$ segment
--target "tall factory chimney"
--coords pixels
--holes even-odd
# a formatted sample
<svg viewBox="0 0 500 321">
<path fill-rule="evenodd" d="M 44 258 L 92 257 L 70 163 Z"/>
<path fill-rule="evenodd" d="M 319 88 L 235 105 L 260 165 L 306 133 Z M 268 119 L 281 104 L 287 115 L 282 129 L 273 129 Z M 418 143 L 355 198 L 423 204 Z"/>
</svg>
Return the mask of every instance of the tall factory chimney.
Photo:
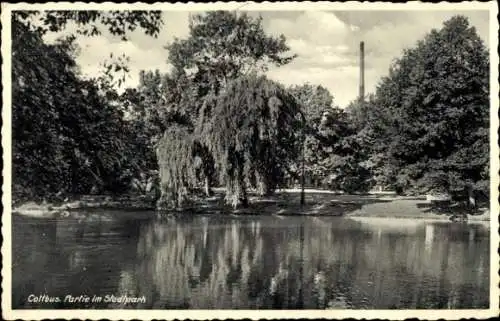
<svg viewBox="0 0 500 321">
<path fill-rule="evenodd" d="M 362 102 L 364 102 L 365 93 L 364 92 L 365 90 L 364 85 L 365 87 L 364 80 L 364 70 L 365 66 L 364 55 L 364 43 L 362 40 L 360 43 L 360 75 L 359 94 L 359 100 Z"/>
</svg>

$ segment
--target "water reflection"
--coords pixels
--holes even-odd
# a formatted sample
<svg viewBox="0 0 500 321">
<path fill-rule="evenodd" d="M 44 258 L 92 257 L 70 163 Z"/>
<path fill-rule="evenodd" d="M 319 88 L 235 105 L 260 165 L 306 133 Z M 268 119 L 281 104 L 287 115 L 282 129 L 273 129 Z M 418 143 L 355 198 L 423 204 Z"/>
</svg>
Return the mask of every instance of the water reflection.
<svg viewBox="0 0 500 321">
<path fill-rule="evenodd" d="M 195 217 L 188 220 L 137 220 L 82 223 L 67 221 L 44 221 L 15 217 L 13 236 L 13 308 L 50 307 L 77 308 L 88 306 L 94 307 L 194 309 L 215 308 L 252 309 L 341 308 L 486 308 L 489 301 L 489 230 L 481 226 L 414 222 L 403 224 L 363 222 L 340 218 L 264 217 L 231 218 L 223 217 Z M 63 296 L 68 294 L 145 296 L 147 302 L 135 304 L 101 303 L 75 306 L 64 303 L 54 305 L 27 303 L 26 298 L 30 293 Z"/>
</svg>

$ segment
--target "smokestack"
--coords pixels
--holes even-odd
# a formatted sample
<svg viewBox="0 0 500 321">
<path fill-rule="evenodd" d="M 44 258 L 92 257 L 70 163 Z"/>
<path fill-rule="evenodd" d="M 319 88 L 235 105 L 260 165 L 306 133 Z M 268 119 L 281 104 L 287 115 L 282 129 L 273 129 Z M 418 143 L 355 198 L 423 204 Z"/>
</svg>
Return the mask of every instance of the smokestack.
<svg viewBox="0 0 500 321">
<path fill-rule="evenodd" d="M 365 93 L 364 92 L 364 70 L 365 66 L 364 55 L 364 41 L 361 41 L 360 44 L 360 76 L 359 95 L 359 100 L 362 102 L 364 102 Z"/>
</svg>

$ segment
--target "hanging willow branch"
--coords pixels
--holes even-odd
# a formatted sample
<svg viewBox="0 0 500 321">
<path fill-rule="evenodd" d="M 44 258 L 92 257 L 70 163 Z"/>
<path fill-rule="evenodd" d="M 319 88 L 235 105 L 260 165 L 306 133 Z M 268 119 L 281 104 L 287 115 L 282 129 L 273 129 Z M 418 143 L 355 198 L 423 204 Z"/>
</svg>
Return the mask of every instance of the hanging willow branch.
<svg viewBox="0 0 500 321">
<path fill-rule="evenodd" d="M 213 155 L 220 175 L 226 186 L 226 201 L 234 207 L 246 204 L 247 200 L 246 194 L 248 186 L 262 185 L 266 193 L 272 191 L 283 178 L 289 160 L 294 159 L 297 154 L 297 138 L 296 132 L 300 130 L 299 107 L 292 96 L 280 85 L 269 80 L 265 76 L 252 76 L 238 78 L 229 83 L 225 90 L 214 100 L 205 103 L 203 116 L 206 120 L 199 123 L 195 132 L 201 143 L 205 145 Z"/>
<path fill-rule="evenodd" d="M 262 194 L 269 194 L 282 182 L 290 164 L 297 159 L 302 128 L 299 106 L 293 97 L 280 85 L 262 76 L 251 75 L 238 78 L 230 82 L 218 95 L 208 93 L 199 105 L 193 132 L 190 127 L 172 124 L 164 134 L 157 147 L 157 155 L 159 163 L 162 195 L 158 207 L 182 207 L 188 199 L 189 191 L 200 182 L 200 171 L 206 179 L 215 171 L 226 188 L 226 203 L 235 207 L 247 205 L 247 190 L 251 187 L 255 188 Z"/>
<path fill-rule="evenodd" d="M 189 191 L 196 183 L 195 142 L 192 135 L 187 128 L 177 124 L 172 124 L 165 132 L 158 144 L 156 152 L 159 165 L 161 196 L 158 205 L 159 208 L 180 208 L 187 202 Z"/>
</svg>

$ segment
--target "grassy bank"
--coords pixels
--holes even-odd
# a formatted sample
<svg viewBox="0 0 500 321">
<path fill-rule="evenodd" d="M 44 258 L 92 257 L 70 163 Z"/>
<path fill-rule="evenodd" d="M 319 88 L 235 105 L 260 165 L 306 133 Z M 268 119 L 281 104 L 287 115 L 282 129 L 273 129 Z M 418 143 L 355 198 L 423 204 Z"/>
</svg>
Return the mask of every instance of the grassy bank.
<svg viewBox="0 0 500 321">
<path fill-rule="evenodd" d="M 48 218 L 78 216 L 78 212 L 97 209 L 114 210 L 124 212 L 136 212 L 153 211 L 155 208 L 155 202 L 150 198 L 129 195 L 125 196 L 93 195 L 85 195 L 57 202 L 37 202 L 31 201 L 19 203 L 15 201 L 12 211 L 15 214 L 33 217 Z"/>
<path fill-rule="evenodd" d="M 455 215 L 467 215 L 469 221 L 489 221 L 490 217 L 488 208 L 480 208 L 473 213 L 462 207 L 454 205 L 443 207 L 436 207 L 423 197 L 402 197 L 385 193 L 361 195 L 346 195 L 329 191 L 313 190 L 306 190 L 305 205 L 300 206 L 300 190 L 282 190 L 269 197 L 260 197 L 256 195 L 250 195 L 250 207 L 234 210 L 223 203 L 223 191 L 216 190 L 214 197 L 197 199 L 189 206 L 183 209 L 179 214 L 208 214 L 247 215 L 267 215 L 290 216 L 294 215 L 359 217 L 370 218 L 397 218 L 446 220 Z M 13 209 L 16 214 L 38 217 L 61 217 L 71 216 L 73 212 L 91 209 L 112 209 L 124 211 L 154 211 L 154 202 L 150 199 L 138 197 L 123 197 L 115 198 L 108 196 L 83 196 L 77 200 L 69 201 L 59 204 L 38 204 L 31 202 L 25 203 Z M 167 215 L 174 212 L 163 212 Z"/>
<path fill-rule="evenodd" d="M 441 220 L 445 219 L 448 220 L 453 216 L 467 215 L 468 220 L 477 221 L 490 221 L 490 213 L 488 208 L 481 207 L 473 212 L 459 205 L 454 205 L 443 207 L 439 207 L 435 206 L 428 201 L 421 199 L 415 199 L 385 198 L 388 202 L 380 202 L 368 204 L 349 213 L 348 216 L 353 217 L 370 217 L 383 218 L 430 219 Z"/>
</svg>

